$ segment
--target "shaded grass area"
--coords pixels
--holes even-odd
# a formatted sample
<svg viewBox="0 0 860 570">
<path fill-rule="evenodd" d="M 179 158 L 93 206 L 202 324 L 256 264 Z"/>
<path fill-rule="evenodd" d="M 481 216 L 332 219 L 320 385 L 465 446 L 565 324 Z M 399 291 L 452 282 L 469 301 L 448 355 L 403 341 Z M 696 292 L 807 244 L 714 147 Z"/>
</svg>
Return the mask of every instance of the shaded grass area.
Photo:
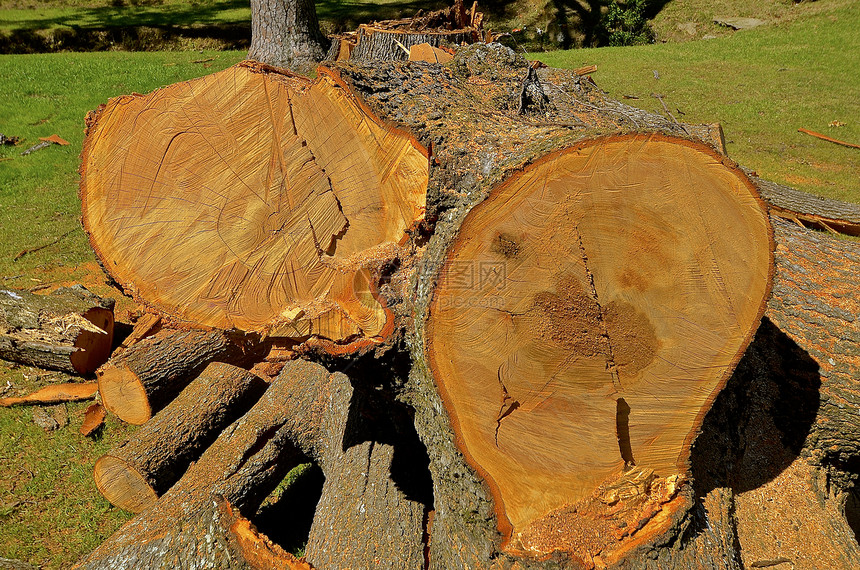
<svg viewBox="0 0 860 570">
<path fill-rule="evenodd" d="M 113 53 L 0 56 L 0 74 L 4 79 L 5 96 L 0 98 L 0 132 L 23 138 L 18 147 L 0 146 L 0 288 L 29 288 L 45 284 L 82 282 L 100 295 L 119 296 L 105 284 L 79 224 L 80 206 L 77 198 L 78 168 L 85 114 L 112 96 L 133 92 L 148 92 L 160 86 L 216 71 L 242 59 L 242 52 L 179 53 Z M 93 549 L 131 516 L 111 506 L 96 490 L 91 471 L 97 458 L 135 429 L 111 418 L 96 440 L 78 435 L 86 403 L 67 404 L 69 425 L 57 431 L 47 433 L 33 423 L 33 407 L 0 408 L 0 557 L 22 559 L 45 568 L 67 568 L 83 554 Z M 21 395 L 49 383 L 70 380 L 27 367 L 16 367 L 0 361 L 0 396 Z M 21 151 L 54 132 L 72 143 L 66 147 L 54 145 L 24 157 Z M 67 238 L 15 261 L 18 252 L 50 243 L 71 230 Z M 119 303 L 118 316 L 123 319 L 129 303 Z M 216 58 L 197 65 L 192 61 Z"/>
<path fill-rule="evenodd" d="M 0 53 L 36 53 L 67 50 L 82 51 L 97 51 L 119 49 L 135 51 L 173 49 L 247 49 L 250 42 L 250 4 L 248 0 L 165 0 L 161 1 L 119 0 L 92 0 L 88 2 L 51 1 L 29 4 L 18 0 L 1 0 L 0 5 Z M 354 29 L 362 22 L 411 16 L 419 10 L 432 10 L 448 5 L 444 0 L 418 1 L 384 0 L 380 2 L 327 0 L 316 4 L 321 26 L 325 34 Z"/>
<path fill-rule="evenodd" d="M 860 150 L 836 145 L 797 132 L 802 127 L 860 145 L 860 35 L 856 31 L 860 18 L 860 3 L 825 0 L 833 9 L 812 14 L 806 19 L 739 32 L 726 37 L 705 41 L 620 48 L 606 48 L 552 52 L 531 55 L 555 67 L 578 67 L 585 64 L 597 64 L 600 70 L 592 76 L 599 86 L 616 98 L 635 97 L 624 102 L 657 113 L 666 114 L 654 94 L 661 94 L 673 116 L 686 123 L 722 123 L 730 157 L 763 177 L 816 194 L 851 202 L 860 202 Z M 829 127 L 834 120 L 845 126 Z"/>
</svg>

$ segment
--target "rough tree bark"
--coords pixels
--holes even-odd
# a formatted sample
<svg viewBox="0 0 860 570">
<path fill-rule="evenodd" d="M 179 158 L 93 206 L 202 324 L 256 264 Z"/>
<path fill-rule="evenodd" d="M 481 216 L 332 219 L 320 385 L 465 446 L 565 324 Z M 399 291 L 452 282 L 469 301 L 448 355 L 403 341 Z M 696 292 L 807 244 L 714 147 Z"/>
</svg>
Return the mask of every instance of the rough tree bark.
<svg viewBox="0 0 860 570">
<path fill-rule="evenodd" d="M 135 425 L 142 425 L 174 399 L 179 393 L 213 361 L 227 362 L 240 365 L 252 363 L 261 359 L 267 348 L 258 338 L 216 330 L 209 331 L 195 330 L 164 330 L 128 348 L 108 362 L 97 371 L 100 392 L 104 406 L 122 420 Z"/>
<path fill-rule="evenodd" d="M 109 358 L 113 340 L 114 317 L 113 313 L 114 301 L 98 297 L 81 286 L 60 288 L 48 295 L 36 295 L 26 291 L 0 290 L 0 358 L 29 365 L 81 375 L 91 374 Z"/>
<path fill-rule="evenodd" d="M 612 101 L 583 78 L 569 72 L 547 69 L 535 70 L 515 54 L 497 45 L 480 45 L 463 48 L 451 63 L 443 66 L 420 63 L 387 62 L 361 65 L 354 62 L 336 63 L 321 71 L 319 81 L 331 81 L 335 92 L 342 94 L 363 114 L 361 122 L 384 126 L 385 139 L 405 131 L 412 147 L 431 162 L 422 175 L 427 188 L 424 216 L 401 217 L 408 222 L 396 226 L 381 243 L 394 243 L 381 249 L 379 241 L 373 241 L 373 264 L 367 264 L 363 252 L 354 267 L 366 269 L 367 295 L 385 315 L 385 335 L 375 334 L 372 343 L 355 343 L 355 337 L 341 333 L 349 327 L 301 328 L 302 334 L 284 335 L 310 355 L 326 358 L 333 366 L 348 364 L 338 354 L 377 347 L 362 358 L 381 363 L 408 349 L 412 365 L 385 373 L 393 379 L 378 391 L 414 411 L 414 428 L 428 452 L 434 514 L 426 517 L 425 534 L 429 539 L 427 564 L 431 567 L 517 568 L 586 567 L 614 564 L 630 567 L 688 568 L 694 559 L 702 568 L 737 567 L 742 556 L 735 545 L 744 533 L 736 527 L 734 511 L 748 499 L 736 498 L 726 483 L 702 490 L 691 485 L 688 475 L 707 480 L 699 468 L 707 447 L 713 454 L 716 444 L 707 442 L 708 428 L 708 417 L 726 413 L 718 408 L 705 416 L 712 402 L 720 402 L 720 388 L 731 397 L 738 388 L 739 378 L 773 381 L 766 366 L 757 366 L 775 354 L 790 361 L 791 347 L 769 328 L 762 328 L 732 379 L 727 378 L 754 334 L 762 313 L 769 283 L 772 243 L 767 218 L 751 184 L 735 164 L 691 136 L 683 126 Z M 607 471 L 580 487 L 576 496 L 565 491 L 540 513 L 546 524 L 536 534 L 514 537 L 506 499 L 490 469 L 472 455 L 476 448 L 462 428 L 464 414 L 451 402 L 449 376 L 459 374 L 460 365 L 445 371 L 446 362 L 461 358 L 451 340 L 463 340 L 463 346 L 481 349 L 483 340 L 509 337 L 519 342 L 518 334 L 505 334 L 506 321 L 523 320 L 526 341 L 531 336 L 533 346 L 514 364 L 520 366 L 547 356 L 538 341 L 548 345 L 560 339 L 579 352 L 578 359 L 558 369 L 579 366 L 577 377 L 587 379 L 586 388 L 569 391 L 587 404 L 579 408 L 572 406 L 563 414 L 572 424 L 588 426 L 582 430 L 590 437 L 592 427 L 599 432 L 598 453 L 607 452 Z M 492 253 L 514 263 L 528 249 L 548 256 L 530 272 L 505 274 L 502 284 L 509 285 L 519 306 L 484 307 L 482 314 L 502 319 L 502 324 L 470 327 L 469 322 L 457 324 L 456 319 L 472 310 L 448 311 L 453 339 L 444 340 L 449 334 L 433 337 L 443 329 L 434 319 L 447 314 L 439 293 L 452 285 L 453 261 L 482 262 Z M 683 321 L 685 306 L 698 307 L 699 334 L 658 332 L 649 355 L 671 361 L 688 346 L 710 345 L 679 375 L 665 374 L 676 382 L 640 396 L 653 401 L 630 406 L 614 380 L 636 397 L 636 368 L 642 355 L 639 344 L 650 338 L 637 323 L 659 322 L 658 330 L 671 320 Z M 505 369 L 496 366 L 493 386 L 472 385 L 472 393 L 459 396 L 461 402 L 490 400 L 489 430 L 479 426 L 471 431 L 504 439 L 502 423 L 511 423 L 529 409 L 538 410 L 556 393 L 565 394 L 576 379 L 545 390 L 554 379 L 553 373 L 523 369 L 509 376 L 528 379 L 537 374 L 544 374 L 539 386 L 516 393 L 500 380 Z M 306 287 L 307 297 L 248 311 L 238 302 L 241 285 L 249 281 L 243 272 L 241 278 L 231 277 L 219 283 L 229 283 L 227 301 L 221 305 L 230 322 L 261 323 L 260 329 L 302 321 L 305 312 L 318 315 L 320 304 L 347 323 L 355 306 L 345 306 L 329 295 L 331 287 Z M 112 159 L 129 173 L 136 154 L 108 156 L 119 144 L 109 144 L 102 150 L 108 158 L 97 156 L 95 144 L 89 142 L 84 157 L 84 218 L 96 251 L 108 260 L 125 260 L 121 250 L 103 241 L 104 235 L 123 234 L 123 228 L 99 229 L 100 217 L 121 219 L 114 214 L 89 216 L 112 203 L 111 198 L 90 195 L 102 185 L 87 182 L 96 169 L 92 166 L 96 160 L 113 169 Z M 847 417 L 838 405 L 829 410 L 835 418 L 822 423 L 821 429 L 808 427 L 800 439 L 812 442 L 806 435 L 822 433 L 827 442 L 820 456 L 810 455 L 809 461 L 827 468 L 830 479 L 843 494 L 848 489 L 857 454 L 856 443 L 842 439 L 842 433 L 853 434 L 853 428 L 841 428 Z M 295 227 L 313 235 L 313 244 L 304 249 L 309 259 L 330 262 L 326 255 L 333 243 L 335 255 L 342 243 L 355 239 L 361 232 L 351 234 L 356 228 L 373 226 L 360 216 L 373 208 L 349 210 L 337 185 L 326 181 L 331 169 L 323 168 L 322 196 L 331 188 L 343 207 L 330 209 L 334 221 L 339 208 L 346 221 L 340 225 L 332 222 L 321 239 L 316 224 L 297 223 Z M 797 344 L 812 355 L 815 350 L 856 372 L 857 366 L 851 345 L 837 340 L 856 336 L 856 322 L 843 316 L 844 327 L 833 338 L 811 329 L 809 337 L 793 329 L 808 330 L 800 322 L 785 321 L 786 333 L 797 335 Z M 361 458 L 380 468 L 362 472 L 381 477 L 387 469 L 393 472 L 397 446 L 390 461 L 387 453 L 377 453 L 374 446 L 344 450 L 342 440 L 335 473 L 327 474 L 327 484 L 342 486 Z M 633 206 L 613 204 L 612 197 L 623 192 L 635 196 L 636 188 L 659 188 L 671 196 L 675 186 L 685 188 L 694 198 L 674 212 L 667 208 L 648 209 L 649 200 L 632 201 Z M 313 406 L 310 417 L 297 412 L 288 422 L 302 422 L 286 439 L 324 464 L 326 455 L 303 441 L 322 427 L 326 415 Z M 156 297 L 145 291 L 149 279 L 172 279 L 175 274 L 150 276 L 139 280 L 135 260 L 130 260 L 118 281 L 152 305 L 168 312 L 184 303 L 165 304 L 162 287 Z M 211 77 L 208 84 L 237 84 L 240 92 L 278 87 L 286 82 L 282 75 L 257 67 L 256 88 L 235 79 L 242 69 L 224 72 L 229 81 Z M 628 289 L 641 291 L 624 300 L 637 310 L 624 309 L 622 323 L 635 329 L 628 347 L 610 326 L 612 303 L 621 304 L 611 293 Z M 683 418 L 677 421 L 667 415 L 662 419 L 673 442 L 649 447 L 635 431 L 668 410 Z M 345 526 L 373 530 L 374 524 L 365 525 L 359 510 L 342 509 L 325 496 L 318 515 L 321 520 L 330 520 L 326 512 L 348 517 Z M 248 248 L 245 254 L 231 258 L 232 270 L 246 271 L 266 263 L 259 257 L 249 264 L 247 254 L 258 251 L 261 237 L 234 238 L 227 233 L 227 238 Z M 116 104 L 112 102 L 90 129 L 90 140 L 96 131 L 108 137 L 113 129 L 124 130 Z M 539 452 L 544 443 L 556 451 L 561 449 L 552 428 L 512 439 L 512 446 L 523 443 Z M 563 272 L 575 265 L 578 289 L 563 281 L 543 276 L 538 291 L 521 291 L 534 274 Z M 673 232 L 683 236 L 689 232 L 694 238 L 690 254 L 680 265 L 691 272 L 676 273 L 678 252 L 662 247 L 674 242 Z M 291 114 L 285 128 L 295 127 L 292 117 L 309 85 L 289 79 L 296 91 L 286 93 L 282 115 Z M 821 311 L 842 315 L 852 309 L 840 305 L 845 294 L 831 296 L 833 285 L 822 286 Z M 284 229 L 284 213 L 295 206 L 291 203 L 281 208 L 259 208 L 266 220 L 276 211 L 276 224 L 251 227 Z M 588 394 L 591 384 L 604 400 L 611 396 L 611 412 L 600 417 L 587 411 L 600 398 Z M 305 274 L 291 267 L 290 282 L 326 283 L 318 269 Z M 244 197 L 236 209 L 224 198 L 211 201 L 219 216 L 247 210 Z M 523 228 L 539 227 L 545 219 L 558 221 L 558 235 L 535 232 L 536 238 Z M 173 172 L 158 181 L 158 200 L 173 200 L 169 184 L 171 176 L 182 177 Z M 277 164 L 280 154 L 269 151 L 240 164 L 253 168 L 260 157 L 265 165 Z M 808 300 L 800 300 L 789 311 L 799 311 L 812 322 L 819 322 L 816 308 L 808 309 Z M 642 302 L 657 291 L 665 291 L 676 285 L 684 293 L 674 300 L 668 293 L 657 303 Z M 856 388 L 850 380 L 834 402 L 855 404 Z M 593 313 L 597 324 L 554 330 L 554 323 L 581 325 L 576 318 Z M 542 540 L 557 531 L 567 538 L 567 547 L 561 550 Z M 296 399 L 323 404 L 313 398 L 319 382 L 308 377 L 309 394 L 296 393 Z M 565 304 L 582 308 L 579 312 L 552 311 L 553 294 Z M 279 117 L 257 120 L 267 132 L 279 132 Z M 513 478 L 508 488 L 538 489 L 531 480 Z M 132 244 L 149 243 L 153 236 L 135 233 L 133 227 L 127 241 Z M 784 253 L 786 275 L 795 276 L 793 249 Z M 785 285 L 790 293 L 804 296 L 814 284 Z M 529 198 L 530 203 L 512 213 L 504 209 L 506 203 Z M 128 106 L 131 118 L 149 111 L 149 100 L 139 107 Z M 615 262 L 601 260 L 601 250 L 622 252 Z M 278 287 L 252 286 L 248 292 L 266 291 L 268 302 Z M 312 144 L 312 138 L 293 130 L 300 148 Z M 641 222 L 647 229 L 638 237 L 616 238 L 626 230 L 635 235 Z M 663 305 L 682 307 L 676 315 L 660 315 Z M 488 352 L 485 358 L 495 358 L 509 348 L 506 340 L 502 347 Z M 516 196 L 509 201 L 492 199 L 516 187 Z M 690 390 L 676 389 L 691 378 L 702 380 Z M 275 185 L 267 178 L 263 188 L 277 189 L 284 178 L 279 173 Z M 484 274 L 488 286 L 497 285 L 498 272 Z M 491 224 L 482 223 L 487 212 L 502 212 Z M 384 494 L 362 498 L 382 503 L 394 495 Z M 219 260 L 211 275 L 229 276 Z M 605 526 L 597 533 L 586 523 L 590 518 Z M 712 343 L 708 338 L 712 328 L 725 338 Z M 457 258 L 485 244 L 487 252 Z M 346 400 L 329 395 L 329 401 L 343 409 Z M 563 437 L 569 447 L 581 446 L 576 437 Z M 577 461 L 556 452 L 568 468 Z M 190 105 L 203 105 L 205 99 L 182 99 Z M 545 315 L 532 315 L 532 309 L 546 305 Z M 462 380 L 468 383 L 480 375 L 476 369 Z M 777 242 L 794 239 L 790 233 L 777 235 Z M 320 559 L 333 564 L 330 554 L 320 551 Z M 188 305 L 210 297 L 187 297 Z M 380 117 L 397 123 L 396 128 L 372 117 Z M 199 85 L 177 89 L 200 92 Z M 657 286 L 636 288 L 641 280 Z M 524 531 L 533 522 L 522 516 Z M 827 266 L 818 268 L 823 274 L 836 270 Z M 829 339 L 817 349 L 815 338 Z M 698 433 L 700 442 L 694 449 L 690 445 Z M 558 251 L 559 244 L 568 244 L 570 251 Z M 349 403 L 350 414 L 356 410 L 354 398 Z M 106 204 L 91 211 L 87 207 L 96 203 Z M 692 370 L 706 371 L 705 377 L 692 374 Z M 537 184 L 520 184 L 536 176 Z M 639 246 L 639 256 L 632 256 L 633 246 Z M 739 435 L 742 443 L 755 435 Z M 280 243 L 273 251 L 282 254 L 284 248 Z M 574 180 L 584 172 L 582 186 Z M 473 268 L 476 281 L 480 279 L 479 268 Z M 328 432 L 345 438 L 340 429 Z M 384 171 L 397 162 L 370 163 L 387 165 Z M 695 213 L 693 225 L 685 212 Z M 777 273 L 777 297 L 782 282 Z M 507 495 L 517 500 L 516 492 L 509 490 Z M 669 183 L 655 181 L 661 174 Z M 164 167 L 169 170 L 175 162 L 167 161 Z M 570 514 L 580 522 L 570 524 Z M 321 330 L 333 331 L 332 335 L 320 334 Z M 105 261 L 108 271 L 116 266 Z M 219 86 L 219 101 L 225 97 Z M 735 320 L 725 317 L 734 311 Z M 177 228 L 177 235 L 188 236 Z M 734 267 L 745 268 L 734 274 Z M 471 300 L 479 305 L 480 296 Z M 134 530 L 123 530 L 126 537 Z M 668 284 L 660 280 L 669 275 Z M 378 405 L 372 415 L 380 414 Z M 651 196 L 659 204 L 660 196 Z M 528 324 L 529 314 L 535 322 Z"/>
<path fill-rule="evenodd" d="M 251 0 L 252 15 L 251 19 L 252 37 L 248 57 L 266 64 L 305 73 L 313 69 L 316 64 L 324 58 L 330 44 L 320 30 L 314 2 L 310 0 Z"/>
<path fill-rule="evenodd" d="M 202 551 L 188 535 L 187 527 L 199 529 L 198 521 L 218 516 L 213 504 L 220 496 L 247 515 L 254 513 L 258 505 L 289 469 L 308 457 L 318 462 L 327 478 L 306 551 L 306 559 L 316 568 L 356 568 L 371 565 L 380 568 L 418 568 L 424 563 L 424 533 L 428 505 L 419 497 L 407 496 L 417 483 L 406 478 L 397 479 L 393 444 L 397 440 L 396 427 L 384 435 L 367 431 L 368 420 L 355 416 L 362 408 L 356 403 L 366 397 L 355 392 L 348 377 L 311 362 L 290 361 L 257 404 L 246 415 L 228 428 L 171 490 L 120 529 L 101 546 L 78 564 L 82 568 L 168 568 L 171 563 L 192 561 L 206 567 L 245 568 L 242 556 L 234 563 L 226 563 L 223 545 L 231 539 L 221 524 L 207 530 L 208 548 Z M 275 549 L 267 567 L 291 567 L 296 560 Z"/>
<path fill-rule="evenodd" d="M 189 466 L 215 440 L 222 430 L 245 413 L 262 394 L 266 386 L 264 381 L 243 369 L 225 363 L 211 363 L 169 404 L 159 412 L 129 439 L 113 448 L 95 463 L 94 476 L 98 489 L 112 504 L 136 514 L 153 503 L 177 481 Z"/>
</svg>

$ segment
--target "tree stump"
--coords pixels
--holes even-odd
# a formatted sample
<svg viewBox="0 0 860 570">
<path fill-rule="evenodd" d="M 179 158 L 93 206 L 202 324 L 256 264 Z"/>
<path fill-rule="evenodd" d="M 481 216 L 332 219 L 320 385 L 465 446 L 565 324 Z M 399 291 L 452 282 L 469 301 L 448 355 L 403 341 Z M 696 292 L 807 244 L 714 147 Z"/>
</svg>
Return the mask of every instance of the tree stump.
<svg viewBox="0 0 860 570">
<path fill-rule="evenodd" d="M 78 375 L 90 375 L 109 358 L 113 340 L 114 317 L 113 313 L 114 299 L 101 298 L 91 293 L 82 286 L 59 288 L 49 295 L 37 295 L 26 291 L 0 290 L 0 358 L 33 366 L 61 371 Z"/>
</svg>

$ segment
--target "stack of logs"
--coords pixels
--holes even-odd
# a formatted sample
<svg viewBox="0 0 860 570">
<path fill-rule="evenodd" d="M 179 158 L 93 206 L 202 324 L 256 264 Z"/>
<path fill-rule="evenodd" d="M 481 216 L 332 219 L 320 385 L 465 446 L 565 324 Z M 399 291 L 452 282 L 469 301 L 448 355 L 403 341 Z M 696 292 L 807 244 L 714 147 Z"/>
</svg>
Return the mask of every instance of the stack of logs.
<svg viewBox="0 0 860 570">
<path fill-rule="evenodd" d="M 116 98 L 88 118 L 81 187 L 84 226 L 103 267 L 124 290 L 149 308 L 128 342 L 96 374 L 105 408 L 141 429 L 96 462 L 95 483 L 111 503 L 139 514 L 79 563 L 79 568 L 456 568 L 735 568 L 757 564 L 737 547 L 759 539 L 737 519 L 744 507 L 733 492 L 766 485 L 751 474 L 778 476 L 800 453 L 822 478 L 819 512 L 805 514 L 829 542 L 831 567 L 860 565 L 860 552 L 845 517 L 835 521 L 826 509 L 845 510 L 860 460 L 858 407 L 860 251 L 856 244 L 805 228 L 860 229 L 860 208 L 819 199 L 760 180 L 728 159 L 706 131 L 623 106 L 574 73 L 535 67 L 498 44 L 463 47 L 451 62 L 329 62 L 313 81 L 254 62 L 148 94 Z M 291 468 L 312 460 L 325 476 L 303 559 L 296 559 L 255 529 L 248 519 Z M 739 417 L 757 429 L 738 433 Z M 770 395 L 745 401 L 757 389 Z M 743 453 L 759 444 L 757 459 Z"/>
</svg>

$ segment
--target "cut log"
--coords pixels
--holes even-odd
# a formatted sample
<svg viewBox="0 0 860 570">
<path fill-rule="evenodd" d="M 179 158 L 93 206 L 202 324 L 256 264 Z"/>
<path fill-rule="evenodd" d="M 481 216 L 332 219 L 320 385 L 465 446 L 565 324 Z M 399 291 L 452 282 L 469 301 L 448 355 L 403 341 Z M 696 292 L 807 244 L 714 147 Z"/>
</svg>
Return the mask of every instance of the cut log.
<svg viewBox="0 0 860 570">
<path fill-rule="evenodd" d="M 457 0 L 452 7 L 422 15 L 396 20 L 390 20 L 360 25 L 357 31 L 335 36 L 326 59 L 341 61 L 348 60 L 364 62 L 418 59 L 410 56 L 413 47 L 426 43 L 431 49 L 443 46 L 458 46 L 483 40 L 484 34 L 482 27 L 483 14 L 476 11 L 476 2 L 469 11 L 461 0 Z M 445 62 L 434 58 L 433 62 Z"/>
<path fill-rule="evenodd" d="M 533 70 L 500 47 L 467 46 L 446 67 L 392 64 L 338 66 L 341 78 L 381 116 L 397 116 L 421 140 L 433 141 L 434 168 L 428 192 L 427 217 L 437 223 L 419 263 L 415 263 L 414 289 L 401 292 L 410 312 L 414 368 L 410 379 L 416 410 L 416 426 L 430 454 L 436 512 L 430 544 L 431 567 L 489 567 L 494 559 L 515 563 L 540 555 L 568 565 L 618 562 L 647 546 L 679 535 L 692 501 L 684 499 L 690 445 L 710 405 L 753 336 L 763 312 L 769 288 L 773 245 L 764 206 L 746 175 L 708 143 L 693 140 L 683 127 L 615 102 L 574 74 L 552 69 Z M 660 134 L 605 135 L 619 131 L 652 130 Z M 525 420 L 544 414 L 548 423 Z"/>
<path fill-rule="evenodd" d="M 136 425 L 142 425 L 172 400 L 213 361 L 229 362 L 236 364 L 249 364 L 265 355 L 265 346 L 254 339 L 221 331 L 180 330 L 165 330 L 130 347 L 99 369 L 97 373 L 100 394 L 105 407 L 124 421 Z"/>
<path fill-rule="evenodd" d="M 0 289 L 0 358 L 42 368 L 58 370 L 77 375 L 87 375 L 92 373 L 109 358 L 113 340 L 114 300 L 98 297 L 81 286 L 58 289 L 49 295 L 38 295 L 23 291 Z"/>
<path fill-rule="evenodd" d="M 246 370 L 222 363 L 212 363 L 170 403 L 127 440 L 113 448 L 96 462 L 94 472 L 95 484 L 103 496 L 116 506 L 137 513 L 153 503 L 177 481 L 186 470 L 228 425 L 246 413 L 267 387 L 266 383 Z"/>
<path fill-rule="evenodd" d="M 406 233 L 423 215 L 428 166 L 425 150 L 411 137 L 379 121 L 330 75 L 322 71 L 314 82 L 257 64 L 244 63 L 214 75 L 161 89 L 149 95 L 115 98 L 91 117 L 83 152 L 81 191 L 83 222 L 95 250 L 109 274 L 137 299 L 166 314 L 208 326 L 264 333 L 274 337 L 305 338 L 313 334 L 337 341 L 384 338 L 392 330 L 388 312 L 376 296 L 371 273 L 396 252 Z"/>
<path fill-rule="evenodd" d="M 98 548 L 78 563 L 78 568 L 182 568 L 194 565 L 231 568 L 229 559 L 220 547 L 211 543 L 201 550 L 205 534 L 188 534 L 188 526 L 193 530 L 202 513 L 212 512 L 212 502 L 220 496 L 246 516 L 255 512 L 264 498 L 270 494 L 291 468 L 306 460 L 299 449 L 290 442 L 290 430 L 284 427 L 295 410 L 285 395 L 296 389 L 290 386 L 292 377 L 282 376 L 272 384 L 250 411 L 223 431 L 217 439 L 185 473 L 179 481 L 154 503 L 125 524 Z M 235 562 L 238 569 L 250 566 Z"/>
<path fill-rule="evenodd" d="M 770 288 L 772 237 L 764 207 L 744 174 L 723 165 L 718 155 L 677 139 L 635 136 L 600 139 L 548 157 L 503 184 L 467 216 L 445 262 L 428 323 L 428 349 L 431 366 L 452 419 L 461 449 L 492 486 L 501 526 L 513 549 L 544 553 L 570 546 L 569 537 L 539 522 L 553 512 L 552 525 L 594 526 L 604 513 L 584 514 L 573 505 L 588 498 L 600 485 L 636 464 L 638 473 L 668 477 L 686 476 L 690 444 L 717 391 L 724 385 L 759 325 Z M 737 240 L 717 239 L 722 235 L 745 236 Z M 647 495 L 648 484 L 643 481 L 639 492 Z"/>
</svg>

